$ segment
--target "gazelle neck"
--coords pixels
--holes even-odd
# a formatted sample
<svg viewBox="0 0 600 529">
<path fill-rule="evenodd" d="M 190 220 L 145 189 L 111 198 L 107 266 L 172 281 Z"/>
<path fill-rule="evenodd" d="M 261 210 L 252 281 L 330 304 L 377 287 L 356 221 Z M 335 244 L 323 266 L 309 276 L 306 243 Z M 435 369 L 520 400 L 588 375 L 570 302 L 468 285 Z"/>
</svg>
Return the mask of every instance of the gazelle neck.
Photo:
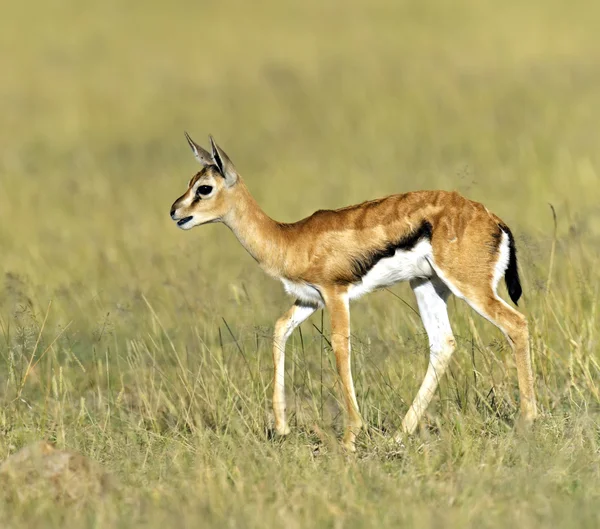
<svg viewBox="0 0 600 529">
<path fill-rule="evenodd" d="M 278 272 L 281 268 L 285 249 L 281 225 L 269 217 L 260 207 L 243 182 L 239 181 L 236 185 L 235 205 L 221 221 L 231 229 L 241 244 L 260 265 L 266 271 L 272 275 L 279 275 Z"/>
</svg>

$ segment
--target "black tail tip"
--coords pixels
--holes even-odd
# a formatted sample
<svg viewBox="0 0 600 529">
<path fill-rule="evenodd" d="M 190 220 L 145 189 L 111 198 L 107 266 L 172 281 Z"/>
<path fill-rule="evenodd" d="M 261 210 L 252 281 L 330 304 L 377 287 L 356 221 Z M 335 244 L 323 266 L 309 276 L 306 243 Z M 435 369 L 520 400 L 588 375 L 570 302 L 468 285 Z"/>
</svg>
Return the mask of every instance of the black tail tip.
<svg viewBox="0 0 600 529">
<path fill-rule="evenodd" d="M 508 277 L 506 277 L 506 281 L 508 293 L 511 299 L 516 306 L 518 306 L 518 302 L 522 294 L 522 288 L 520 284 L 518 276 L 517 276 L 515 281 L 513 277 L 509 283 Z"/>
<path fill-rule="evenodd" d="M 522 289 L 518 271 L 517 254 L 515 242 L 513 235 L 509 228 L 503 224 L 498 227 L 507 234 L 509 242 L 509 259 L 507 268 L 505 272 L 505 280 L 508 292 L 509 295 L 514 304 L 518 306 L 518 301 L 522 294 Z"/>
</svg>

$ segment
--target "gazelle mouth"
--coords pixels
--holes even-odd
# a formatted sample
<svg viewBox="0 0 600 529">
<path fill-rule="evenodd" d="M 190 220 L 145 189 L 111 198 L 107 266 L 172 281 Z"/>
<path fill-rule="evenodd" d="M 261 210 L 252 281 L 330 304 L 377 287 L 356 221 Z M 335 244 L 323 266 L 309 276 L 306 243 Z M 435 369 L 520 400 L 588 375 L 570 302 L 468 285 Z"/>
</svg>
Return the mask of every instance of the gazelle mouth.
<svg viewBox="0 0 600 529">
<path fill-rule="evenodd" d="M 177 225 L 180 226 L 182 226 L 191 220 L 192 220 L 193 216 L 188 216 L 184 218 L 177 221 Z"/>
</svg>

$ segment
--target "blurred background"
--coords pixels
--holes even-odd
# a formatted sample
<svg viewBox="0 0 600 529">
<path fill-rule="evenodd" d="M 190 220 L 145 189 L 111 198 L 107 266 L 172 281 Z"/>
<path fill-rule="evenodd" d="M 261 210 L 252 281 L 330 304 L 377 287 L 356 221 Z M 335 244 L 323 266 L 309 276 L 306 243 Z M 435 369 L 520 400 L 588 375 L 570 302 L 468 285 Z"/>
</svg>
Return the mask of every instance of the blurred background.
<svg viewBox="0 0 600 529">
<path fill-rule="evenodd" d="M 388 194 L 420 189 L 455 189 L 483 203 L 505 220 L 516 234 L 527 302 L 542 301 L 553 282 L 557 296 L 575 296 L 573 304 L 587 306 L 578 296 L 597 294 L 599 242 L 600 85 L 599 6 L 584 2 L 403 1 L 278 3 L 233 1 L 101 2 L 63 1 L 6 4 L 0 23 L 0 145 L 0 311 L 9 352 L 9 329 L 21 329 L 23 351 L 32 347 L 45 314 L 56 329 L 71 326 L 59 339 L 81 361 L 88 359 L 96 336 L 110 334 L 123 345 L 151 325 L 150 304 L 165 326 L 183 338 L 195 326 L 213 340 L 223 319 L 235 321 L 243 337 L 259 328 L 267 336 L 275 319 L 289 304 L 279 284 L 264 275 L 223 225 L 212 225 L 187 233 L 177 229 L 167 212 L 198 168 L 182 134 L 185 128 L 204 146 L 211 132 L 232 158 L 262 207 L 276 220 L 293 221 L 322 208 L 334 208 Z M 395 338 L 397 322 L 408 321 L 411 334 L 420 323 L 385 291 L 357 304 L 356 332 L 390 328 Z M 401 285 L 396 292 L 414 306 L 409 290 Z M 555 240 L 550 203 L 556 209 L 558 232 Z M 49 339 L 60 331 L 49 326 Z"/>
<path fill-rule="evenodd" d="M 535 238 L 523 272 L 531 282 L 533 267 L 545 268 L 549 255 L 537 246 L 553 234 L 549 202 L 557 209 L 560 236 L 580 239 L 589 252 L 599 242 L 600 48 L 597 35 L 600 9 L 592 3 L 459 1 L 399 2 L 394 1 L 285 3 L 236 1 L 98 2 L 61 1 L 7 4 L 0 25 L 2 82 L 0 86 L 0 239 L 4 283 L 20 279 L 32 287 L 30 294 L 41 305 L 77 290 L 78 303 L 68 302 L 70 318 L 93 303 L 127 304 L 128 291 L 154 292 L 159 299 L 172 295 L 163 284 L 173 281 L 193 297 L 216 303 L 212 293 L 243 278 L 271 302 L 280 286 L 262 276 L 225 228 L 212 225 L 188 234 L 176 229 L 167 212 L 197 168 L 181 132 L 186 129 L 203 145 L 211 132 L 230 155 L 261 205 L 277 220 L 292 222 L 320 208 L 332 208 L 392 193 L 431 188 L 456 189 L 485 204 L 507 222 L 518 236 Z"/>
<path fill-rule="evenodd" d="M 258 201 L 277 221 L 294 221 L 322 208 L 335 208 L 393 193 L 434 188 L 456 190 L 486 205 L 510 226 L 516 237 L 524 291 L 521 307 L 529 317 L 538 393 L 547 436 L 558 435 L 525 474 L 502 473 L 509 499 L 530 480 L 536 490 L 548 475 L 569 476 L 545 467 L 557 459 L 561 439 L 576 439 L 567 419 L 598 411 L 600 248 L 600 3 L 580 0 L 317 1 L 63 0 L 20 2 L 3 2 L 0 20 L 0 411 L 1 455 L 30 439 L 49 438 L 92 455 L 147 493 L 166 476 L 168 465 L 202 456 L 218 478 L 193 479 L 194 490 L 226 518 L 234 513 L 247 522 L 246 506 L 256 505 L 254 490 L 272 490 L 282 509 L 270 511 L 274 520 L 288 509 L 279 480 L 263 477 L 271 391 L 270 337 L 275 319 L 292 304 L 280 285 L 262 273 L 224 225 L 210 225 L 184 233 L 169 217 L 169 209 L 198 167 L 183 136 L 184 129 L 206 147 L 210 132 L 230 156 Z M 460 351 L 424 422 L 458 444 L 430 444 L 431 459 L 414 452 L 420 474 L 435 477 L 421 486 L 425 498 L 440 498 L 444 516 L 461 492 L 438 488 L 455 480 L 435 478 L 454 468 L 446 458 L 491 433 L 503 443 L 516 413 L 518 396 L 513 358 L 501 334 L 455 299 L 449 304 Z M 428 347 L 409 287 L 401 285 L 358 301 L 353 307 L 353 366 L 360 406 L 371 432 L 394 432 L 423 377 Z M 288 358 L 288 407 L 294 432 L 341 427 L 335 377 L 327 339 L 327 319 L 318 313 L 290 339 Z M 379 490 L 408 517 L 414 480 L 406 473 L 409 486 L 401 487 L 385 472 L 403 464 L 383 453 Z M 475 496 L 496 490 L 505 462 L 492 463 L 481 474 L 482 451 L 471 447 L 471 475 L 490 479 L 470 492 Z M 336 512 L 353 512 L 344 498 L 362 498 L 360 479 L 343 484 Z M 252 485 L 231 495 L 227 485 L 232 475 Z M 595 469 L 590 447 L 582 448 L 580 469 Z M 302 435 L 281 449 L 304 454 Z M 291 455 L 290 474 L 304 467 L 304 455 Z M 320 491 L 326 472 L 317 486 L 306 471 L 307 490 Z M 324 497 L 316 496 L 306 511 L 309 520 Z M 540 488 L 539 505 L 543 506 L 554 489 Z M 474 508 L 487 522 L 487 499 Z M 237 457 L 227 446 L 253 446 Z M 388 513 L 375 500 L 362 508 Z M 587 491 L 561 482 L 560 491 Z M 322 504 L 323 520 L 331 516 L 330 504 Z M 506 452 L 491 447 L 488 460 Z"/>
<path fill-rule="evenodd" d="M 185 234 L 168 218 L 169 207 L 198 168 L 183 137 L 184 129 L 205 146 L 210 132 L 226 150 L 267 214 L 281 221 L 294 221 L 321 208 L 334 208 L 388 194 L 420 189 L 455 189 L 487 205 L 510 225 L 517 237 L 527 302 L 538 299 L 554 281 L 558 295 L 594 294 L 599 276 L 596 264 L 600 239 L 599 175 L 600 151 L 600 85 L 599 6 L 584 2 L 403 1 L 281 3 L 232 1 L 60 1 L 5 4 L 0 22 L 0 145 L 0 245 L 1 249 L 0 310 L 5 331 L 47 318 L 59 327 L 70 324 L 71 347 L 85 360 L 95 333 L 115 332 L 124 343 L 149 325 L 148 301 L 166 326 L 184 334 L 191 323 L 208 331 L 223 318 L 236 321 L 244 331 L 265 325 L 265 333 L 288 304 L 280 286 L 262 273 L 224 226 L 212 225 Z M 358 332 L 387 320 L 380 309 L 393 301 L 387 292 L 358 303 Z M 556 256 L 551 258 L 554 227 L 549 203 L 557 212 Z M 389 318 L 407 319 L 400 303 Z M 409 290 L 398 289 L 411 304 Z"/>
</svg>

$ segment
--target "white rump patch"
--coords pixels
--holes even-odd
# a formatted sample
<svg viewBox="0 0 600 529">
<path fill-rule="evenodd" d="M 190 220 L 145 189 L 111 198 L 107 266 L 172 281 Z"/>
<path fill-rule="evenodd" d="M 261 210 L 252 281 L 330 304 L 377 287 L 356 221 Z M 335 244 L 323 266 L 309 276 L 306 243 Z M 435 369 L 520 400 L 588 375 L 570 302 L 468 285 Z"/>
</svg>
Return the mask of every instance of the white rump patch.
<svg viewBox="0 0 600 529">
<path fill-rule="evenodd" d="M 492 284 L 492 288 L 495 294 L 500 280 L 504 275 L 507 269 L 510 255 L 509 240 L 508 234 L 501 230 L 502 235 L 501 240 L 499 247 L 499 255 L 498 260 L 494 268 Z"/>
</svg>

